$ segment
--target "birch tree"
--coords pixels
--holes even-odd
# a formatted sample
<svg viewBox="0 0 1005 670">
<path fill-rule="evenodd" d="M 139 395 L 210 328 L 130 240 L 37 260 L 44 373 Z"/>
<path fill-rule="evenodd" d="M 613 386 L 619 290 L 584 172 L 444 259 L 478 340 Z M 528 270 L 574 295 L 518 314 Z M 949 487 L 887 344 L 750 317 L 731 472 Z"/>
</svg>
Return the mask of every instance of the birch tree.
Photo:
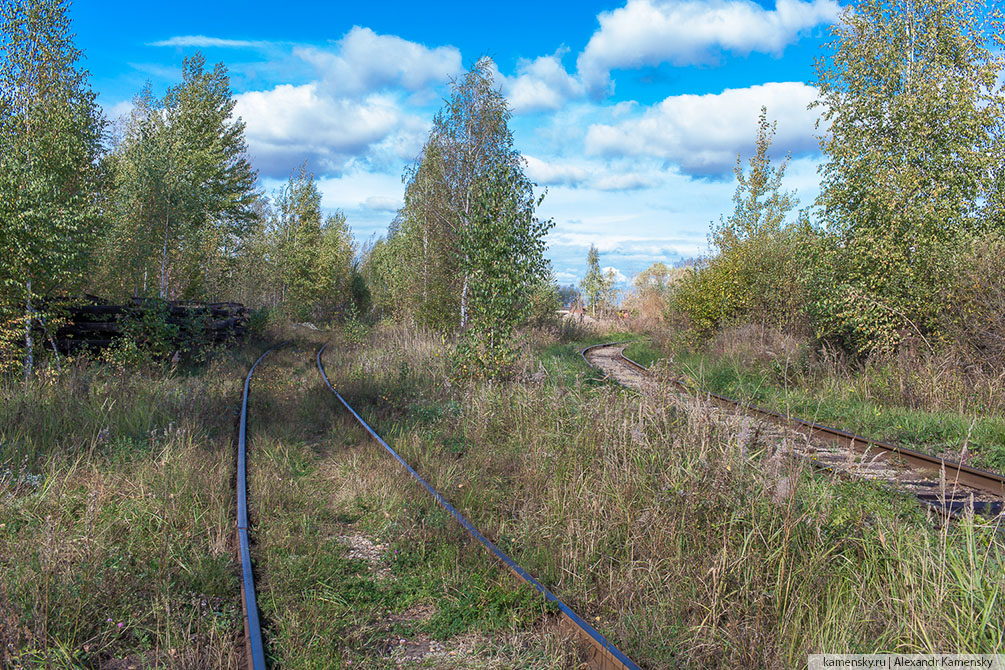
<svg viewBox="0 0 1005 670">
<path fill-rule="evenodd" d="M 587 271 L 583 279 L 580 284 L 580 289 L 593 316 L 597 315 L 597 308 L 601 302 L 601 296 L 605 288 L 605 281 L 604 274 L 601 270 L 599 262 L 599 250 L 592 244 L 587 254 Z"/>
<path fill-rule="evenodd" d="M 396 234 L 403 236 L 401 247 L 414 267 L 409 275 L 409 299 L 421 302 L 417 311 L 420 321 L 437 328 L 465 330 L 469 316 L 471 258 L 461 243 L 473 221 L 475 200 L 494 175 L 523 173 L 524 159 L 515 149 L 509 126 L 510 113 L 505 99 L 493 81 L 491 58 L 482 58 L 460 79 L 452 83 L 450 97 L 434 118 L 432 131 L 416 163 L 406 173 L 405 203 Z M 516 190 L 507 197 L 522 198 L 515 181 L 510 180 Z"/>
<path fill-rule="evenodd" d="M 289 311 L 300 317 L 327 318 L 348 307 L 352 300 L 351 287 L 355 258 L 355 248 L 345 215 L 340 210 L 326 217 L 321 210 L 321 196 L 313 176 L 302 166 L 289 179 L 276 200 L 275 213 L 270 232 L 273 242 L 269 255 L 275 269 L 275 275 L 282 282 L 281 301 Z"/>
<path fill-rule="evenodd" d="M 818 273 L 809 284 L 815 292 L 811 304 L 821 334 L 839 337 L 851 348 L 861 351 L 893 348 L 904 330 L 923 332 L 929 328 L 936 302 L 932 297 L 946 278 L 955 250 L 994 219 L 988 208 L 999 202 L 994 179 L 1000 167 L 1004 99 L 997 79 L 1002 71 L 1002 56 L 993 54 L 991 40 L 1003 28 L 993 3 L 976 0 L 860 0 L 847 8 L 835 28 L 829 54 L 816 65 L 824 134 L 820 143 L 827 160 L 821 169 L 822 189 L 817 205 L 825 231 L 814 251 Z"/>
<path fill-rule="evenodd" d="M 0 66 L 0 285 L 5 324 L 11 325 L 14 313 L 19 312 L 24 340 L 24 371 L 26 379 L 31 375 L 34 359 L 33 327 L 39 298 L 78 287 L 85 273 L 88 257 L 100 228 L 98 201 L 99 173 L 97 166 L 105 124 L 98 112 L 85 69 L 80 65 L 81 53 L 74 45 L 64 0 L 14 0 L 0 5 L 0 44 L 3 56 Z M 3 357 L 11 365 L 10 348 Z"/>
<path fill-rule="evenodd" d="M 218 296 L 235 266 L 238 248 L 256 222 L 257 175 L 248 162 L 243 120 L 233 118 L 234 101 L 226 68 L 220 64 L 208 69 L 200 53 L 183 60 L 183 81 L 169 89 L 163 98 L 155 98 L 148 84 L 135 99 L 120 142 L 107 161 L 113 184 L 108 201 L 114 224 L 104 246 L 103 284 L 120 294 L 155 292 L 163 298 L 202 298 Z"/>
</svg>

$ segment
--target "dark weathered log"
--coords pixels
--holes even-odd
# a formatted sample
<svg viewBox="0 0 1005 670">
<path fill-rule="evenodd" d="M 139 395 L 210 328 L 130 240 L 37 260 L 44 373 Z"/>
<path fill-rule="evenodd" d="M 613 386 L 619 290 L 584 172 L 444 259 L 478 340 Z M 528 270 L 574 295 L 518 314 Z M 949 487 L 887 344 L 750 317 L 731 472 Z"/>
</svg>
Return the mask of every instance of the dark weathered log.
<svg viewBox="0 0 1005 670">
<path fill-rule="evenodd" d="M 119 315 L 134 311 L 131 306 L 105 305 L 77 305 L 67 308 L 68 313 L 72 315 Z"/>
<path fill-rule="evenodd" d="M 127 305 L 111 305 L 96 296 L 86 296 L 87 304 L 69 304 L 65 298 L 51 303 L 53 307 L 58 306 L 68 319 L 55 333 L 55 346 L 62 351 L 78 350 L 83 347 L 92 348 L 106 347 L 122 334 L 121 319 L 140 316 L 148 309 L 166 309 L 166 322 L 179 327 L 179 338 L 205 337 L 207 341 L 220 342 L 247 333 L 247 310 L 243 304 L 230 302 L 206 303 L 195 301 L 163 301 L 158 299 L 135 297 Z"/>
<path fill-rule="evenodd" d="M 117 334 L 121 332 L 121 327 L 119 323 L 115 322 L 102 322 L 74 321 L 59 328 L 57 332 L 57 337 L 65 337 L 66 335 L 81 332 L 108 332 Z"/>
</svg>

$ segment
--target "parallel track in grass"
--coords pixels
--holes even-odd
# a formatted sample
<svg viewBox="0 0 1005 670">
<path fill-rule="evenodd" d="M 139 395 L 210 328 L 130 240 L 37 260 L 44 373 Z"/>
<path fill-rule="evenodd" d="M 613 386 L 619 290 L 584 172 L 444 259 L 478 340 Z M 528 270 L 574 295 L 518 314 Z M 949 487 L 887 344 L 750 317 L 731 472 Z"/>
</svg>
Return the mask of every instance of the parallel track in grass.
<svg viewBox="0 0 1005 670">
<path fill-rule="evenodd" d="M 884 480 L 915 495 L 920 501 L 949 515 L 958 515 L 971 509 L 981 514 L 1000 515 L 1005 507 L 1005 476 L 925 453 L 763 408 L 702 389 L 694 389 L 680 380 L 673 380 L 683 390 L 708 399 L 718 406 L 739 411 L 837 446 L 837 452 L 808 452 L 797 454 L 809 458 L 815 466 L 830 470 L 849 472 L 842 467 L 853 453 L 857 456 L 863 475 L 851 471 L 852 476 Z M 600 359 L 613 361 L 629 370 L 634 376 L 652 380 L 650 369 L 623 355 L 625 342 L 610 342 L 587 347 L 580 352 L 586 362 L 610 375 L 617 372 L 601 367 Z"/>
</svg>

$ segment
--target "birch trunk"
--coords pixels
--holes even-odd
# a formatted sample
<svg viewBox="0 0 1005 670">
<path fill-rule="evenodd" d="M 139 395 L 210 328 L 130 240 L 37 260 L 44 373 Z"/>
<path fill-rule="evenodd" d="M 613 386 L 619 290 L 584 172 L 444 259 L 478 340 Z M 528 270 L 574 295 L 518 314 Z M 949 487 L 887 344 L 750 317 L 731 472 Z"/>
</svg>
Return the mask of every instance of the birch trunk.
<svg viewBox="0 0 1005 670">
<path fill-rule="evenodd" d="M 33 369 L 33 341 L 31 328 L 34 311 L 31 299 L 32 283 L 30 279 L 27 282 L 27 293 L 25 303 L 25 379 L 26 386 L 30 379 Z"/>
</svg>

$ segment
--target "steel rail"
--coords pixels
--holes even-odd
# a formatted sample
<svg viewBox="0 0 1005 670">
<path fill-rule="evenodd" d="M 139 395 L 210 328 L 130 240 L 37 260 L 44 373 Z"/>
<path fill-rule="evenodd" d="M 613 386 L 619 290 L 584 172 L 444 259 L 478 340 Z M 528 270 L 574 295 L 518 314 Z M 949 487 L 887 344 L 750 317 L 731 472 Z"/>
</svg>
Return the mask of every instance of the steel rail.
<svg viewBox="0 0 1005 670">
<path fill-rule="evenodd" d="M 444 510 L 448 512 L 472 536 L 504 563 L 518 578 L 529 584 L 544 596 L 546 600 L 555 604 L 562 614 L 566 630 L 577 634 L 589 647 L 588 666 L 597 670 L 640 670 L 642 669 L 548 589 L 487 538 L 441 494 L 435 489 L 380 436 L 335 389 L 326 374 L 322 361 L 322 355 L 328 345 L 324 344 L 317 353 L 317 365 L 324 382 L 344 407 L 367 432 L 377 442 L 415 478 Z"/>
<path fill-rule="evenodd" d="M 253 363 L 244 383 L 239 424 L 237 466 L 237 531 L 240 548 L 242 575 L 241 590 L 244 613 L 243 619 L 248 660 L 248 667 L 254 670 L 265 670 L 266 666 L 261 628 L 257 605 L 250 552 L 248 530 L 246 461 L 247 409 L 250 384 L 254 372 L 258 365 L 272 349 L 268 349 Z"/>
<path fill-rule="evenodd" d="M 945 472 L 946 481 L 965 485 L 1001 497 L 1005 497 L 1005 476 L 911 449 L 880 440 L 864 437 L 847 431 L 799 418 L 730 398 L 698 387 L 694 388 L 679 380 L 675 380 L 676 384 L 690 391 L 696 391 L 725 405 L 738 407 L 749 413 L 761 415 L 777 423 L 802 428 L 811 435 L 848 445 L 862 452 L 873 447 L 879 449 L 882 455 L 886 455 L 914 468 L 941 473 Z M 623 351 L 619 351 L 618 357 L 641 372 L 651 373 L 650 369 L 624 355 Z M 623 342 L 617 342 L 599 346 L 614 346 Z M 584 356 L 586 351 L 599 345 L 595 345 L 583 350 Z"/>
</svg>

